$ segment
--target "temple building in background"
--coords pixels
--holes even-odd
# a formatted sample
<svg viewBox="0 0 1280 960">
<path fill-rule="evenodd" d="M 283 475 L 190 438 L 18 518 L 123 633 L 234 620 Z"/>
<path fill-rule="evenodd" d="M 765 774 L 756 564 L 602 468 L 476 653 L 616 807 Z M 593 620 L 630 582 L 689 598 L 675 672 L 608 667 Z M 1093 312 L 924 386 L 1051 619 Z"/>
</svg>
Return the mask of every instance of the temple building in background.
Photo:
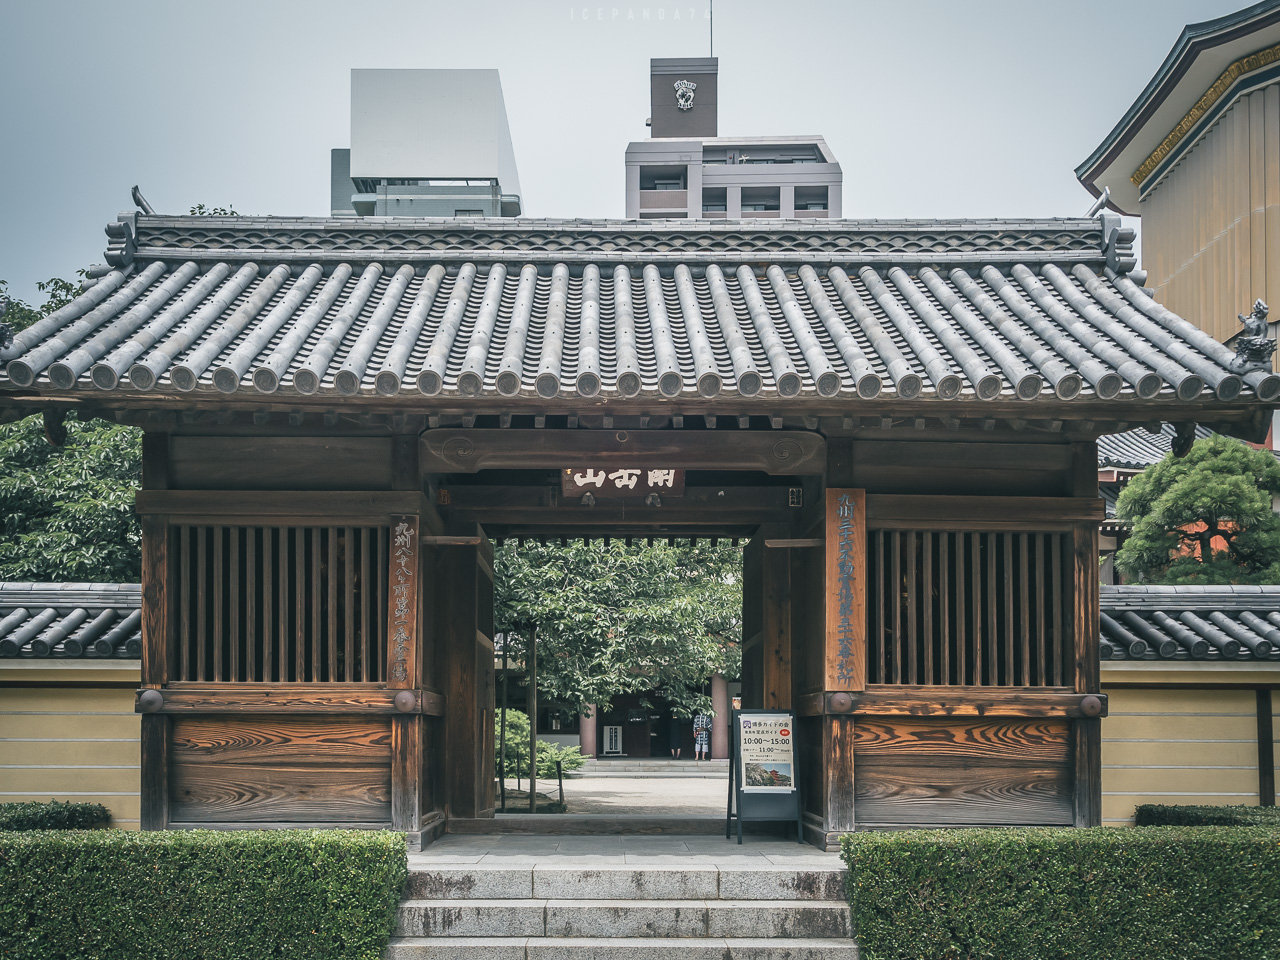
<svg viewBox="0 0 1280 960">
<path fill-rule="evenodd" d="M 1174 313 L 1190 320 L 1222 342 L 1241 332 L 1238 314 L 1248 314 L 1258 297 L 1274 306 L 1280 301 L 1280 0 L 1266 0 L 1211 21 L 1187 25 L 1156 73 L 1105 139 L 1075 171 L 1081 183 L 1097 197 L 1109 190 L 1109 206 L 1124 214 L 1142 217 L 1142 257 L 1155 298 Z"/>
<path fill-rule="evenodd" d="M 521 194 L 499 73 L 496 69 L 357 69 L 351 71 L 350 147 L 331 150 L 331 215 L 336 216 L 455 217 L 515 217 L 522 213 Z"/>
<path fill-rule="evenodd" d="M 821 219 L 841 217 L 842 169 L 821 136 L 772 136 L 722 137 L 718 135 L 718 58 L 652 59 L 650 81 L 651 94 L 650 139 L 630 143 L 626 150 L 626 216 L 630 219 L 692 218 L 697 219 L 780 218 Z"/>
</svg>

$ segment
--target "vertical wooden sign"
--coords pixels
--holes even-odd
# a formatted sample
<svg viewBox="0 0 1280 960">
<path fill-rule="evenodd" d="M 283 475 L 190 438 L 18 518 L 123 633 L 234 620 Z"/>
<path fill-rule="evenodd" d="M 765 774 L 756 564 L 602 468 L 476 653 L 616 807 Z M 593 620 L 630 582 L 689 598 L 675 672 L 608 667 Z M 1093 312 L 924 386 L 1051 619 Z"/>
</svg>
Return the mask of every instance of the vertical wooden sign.
<svg viewBox="0 0 1280 960">
<path fill-rule="evenodd" d="M 866 685 L 866 522 L 865 490 L 830 488 L 826 491 L 825 638 L 825 689 L 831 691 L 863 690 Z"/>
<path fill-rule="evenodd" d="M 390 688 L 416 688 L 417 631 L 419 558 L 419 518 L 415 516 L 398 516 L 392 518 L 390 554 L 388 648 L 387 682 Z"/>
</svg>

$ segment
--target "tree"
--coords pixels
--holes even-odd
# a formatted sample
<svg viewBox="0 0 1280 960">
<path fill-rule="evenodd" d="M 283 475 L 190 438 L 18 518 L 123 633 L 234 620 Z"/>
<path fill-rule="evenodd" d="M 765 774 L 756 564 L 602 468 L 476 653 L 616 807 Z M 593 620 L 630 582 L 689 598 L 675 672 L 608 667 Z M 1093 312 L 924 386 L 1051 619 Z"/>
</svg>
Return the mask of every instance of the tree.
<svg viewBox="0 0 1280 960">
<path fill-rule="evenodd" d="M 727 544 L 670 547 L 664 544 L 646 547 L 596 541 L 562 546 L 506 543 L 496 554 L 496 630 L 515 636 L 523 645 L 536 633 L 539 691 L 558 701 L 607 709 L 618 694 L 654 692 L 671 702 L 676 712 L 686 716 L 709 708 L 709 698 L 700 690 L 713 673 L 735 678 L 740 672 L 741 553 Z"/>
<path fill-rule="evenodd" d="M 66 420 L 66 441 L 58 448 L 46 441 L 40 416 L 0 426 L 0 580 L 136 582 L 140 574 L 140 529 L 132 507 L 141 476 L 141 431 L 98 419 L 81 420 L 71 413 Z M 71 281 L 55 278 L 36 284 L 47 299 L 39 309 L 11 299 L 3 321 L 16 333 L 73 299 L 78 287 Z M 6 283 L 0 280 L 0 299 L 5 299 Z"/>
<path fill-rule="evenodd" d="M 1196 442 L 1183 459 L 1169 455 L 1131 480 L 1119 496 L 1117 518 L 1132 524 L 1131 534 L 1116 554 L 1116 565 L 1123 573 L 1154 583 L 1258 584 L 1280 582 L 1280 518 L 1273 512 L 1273 496 L 1280 494 L 1280 465 L 1271 451 L 1261 450 L 1217 433 Z"/>
</svg>

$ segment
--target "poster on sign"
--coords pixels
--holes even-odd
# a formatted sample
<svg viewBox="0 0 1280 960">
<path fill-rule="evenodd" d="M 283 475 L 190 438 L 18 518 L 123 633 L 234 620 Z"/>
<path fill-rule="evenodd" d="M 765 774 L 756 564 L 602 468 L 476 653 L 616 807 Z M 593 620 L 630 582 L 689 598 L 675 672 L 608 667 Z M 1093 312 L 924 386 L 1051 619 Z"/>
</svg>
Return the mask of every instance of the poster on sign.
<svg viewBox="0 0 1280 960">
<path fill-rule="evenodd" d="M 740 731 L 740 749 L 739 756 L 741 789 L 743 793 L 788 793 L 794 790 L 794 756 L 791 713 L 753 713 L 739 715 Z"/>
</svg>

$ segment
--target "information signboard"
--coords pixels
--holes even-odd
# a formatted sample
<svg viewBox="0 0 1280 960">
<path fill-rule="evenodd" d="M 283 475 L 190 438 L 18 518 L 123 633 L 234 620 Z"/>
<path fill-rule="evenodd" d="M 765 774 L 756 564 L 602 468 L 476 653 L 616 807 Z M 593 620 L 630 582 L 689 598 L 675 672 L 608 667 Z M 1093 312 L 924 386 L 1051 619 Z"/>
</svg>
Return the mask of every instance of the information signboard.
<svg viewBox="0 0 1280 960">
<path fill-rule="evenodd" d="M 797 778 L 793 713 L 773 710 L 739 710 L 732 713 L 731 772 L 725 836 L 729 837 L 732 824 L 736 819 L 738 842 L 742 843 L 742 822 L 747 821 L 796 821 L 797 841 L 803 842 L 801 801 Z"/>
</svg>

